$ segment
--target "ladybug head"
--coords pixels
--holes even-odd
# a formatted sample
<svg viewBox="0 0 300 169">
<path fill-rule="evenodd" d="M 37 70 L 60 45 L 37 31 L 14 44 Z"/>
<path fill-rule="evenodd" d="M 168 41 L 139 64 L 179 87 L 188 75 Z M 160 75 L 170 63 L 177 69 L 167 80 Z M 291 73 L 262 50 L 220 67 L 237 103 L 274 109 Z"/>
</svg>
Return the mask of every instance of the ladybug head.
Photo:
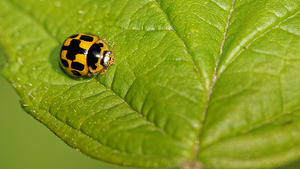
<svg viewBox="0 0 300 169">
<path fill-rule="evenodd" d="M 106 52 L 105 53 L 103 59 L 103 65 L 104 67 L 108 67 L 113 64 L 114 64 L 115 59 L 113 55 L 113 51 L 108 51 Z"/>
</svg>

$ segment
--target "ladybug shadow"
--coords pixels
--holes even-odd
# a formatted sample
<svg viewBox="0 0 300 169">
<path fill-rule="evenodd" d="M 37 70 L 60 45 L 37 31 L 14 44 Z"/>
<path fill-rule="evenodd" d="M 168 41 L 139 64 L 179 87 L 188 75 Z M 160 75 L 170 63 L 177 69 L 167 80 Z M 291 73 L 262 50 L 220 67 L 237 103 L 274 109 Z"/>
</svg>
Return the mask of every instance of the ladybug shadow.
<svg viewBox="0 0 300 169">
<path fill-rule="evenodd" d="M 55 73 L 56 73 L 61 76 L 61 75 L 64 76 L 66 75 L 64 71 L 61 67 L 59 62 L 60 52 L 60 45 L 58 45 L 54 47 L 51 52 L 49 57 L 49 61 L 51 66 Z"/>
<path fill-rule="evenodd" d="M 58 45 L 54 47 L 51 52 L 49 58 L 49 62 L 51 66 L 52 70 L 54 70 L 55 73 L 59 76 L 64 76 L 74 80 L 79 80 L 86 79 L 95 78 L 94 76 L 88 77 L 81 77 L 75 78 L 71 77 L 65 73 L 63 69 L 61 68 L 59 60 L 60 59 L 60 55 L 61 45 Z"/>
</svg>

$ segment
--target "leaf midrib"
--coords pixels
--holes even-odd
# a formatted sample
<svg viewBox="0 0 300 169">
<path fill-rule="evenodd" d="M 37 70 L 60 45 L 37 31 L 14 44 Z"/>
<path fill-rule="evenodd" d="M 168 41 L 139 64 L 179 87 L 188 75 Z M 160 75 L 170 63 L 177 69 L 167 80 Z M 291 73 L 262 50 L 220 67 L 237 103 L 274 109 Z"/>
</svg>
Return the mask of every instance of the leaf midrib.
<svg viewBox="0 0 300 169">
<path fill-rule="evenodd" d="M 199 79 L 200 79 L 200 83 L 204 85 L 205 84 L 203 79 L 201 77 L 205 77 L 202 75 L 201 75 L 197 66 L 195 63 L 194 57 L 191 54 L 190 50 L 186 44 L 185 40 L 180 36 L 174 27 L 174 25 L 170 19 L 170 18 L 167 13 L 157 1 L 158 0 L 153 0 L 153 1 L 159 8 L 165 16 L 165 17 L 169 23 L 173 31 L 178 38 L 179 38 L 187 52 L 186 52 L 190 58 L 195 70 L 196 75 L 200 77 Z M 197 137 L 194 142 L 194 147 L 192 147 L 191 153 L 191 157 L 193 161 L 197 160 L 197 155 L 199 151 L 199 137 L 198 137 Z M 200 121 L 200 128 L 196 130 L 196 135 L 199 136 L 199 135 L 201 131 L 202 125 L 204 121 Z M 205 117 L 205 112 L 203 112 L 203 116 Z M 208 97 L 211 95 L 207 95 Z M 205 105 L 205 109 L 207 109 L 206 107 Z M 209 91 L 206 92 L 209 93 Z M 208 105 L 207 102 L 206 105 Z M 219 61 L 219 58 L 218 59 Z"/>
<path fill-rule="evenodd" d="M 197 142 L 195 142 L 199 145 L 195 145 L 193 160 L 197 160 L 197 157 L 201 149 L 200 144 L 200 139 L 202 132 L 202 131 L 206 118 L 205 118 L 207 113 L 211 96 L 213 92 L 213 89 L 218 77 L 217 74 L 218 69 L 220 61 L 221 56 L 223 53 L 223 49 L 226 39 L 227 32 L 228 30 L 231 17 L 234 10 L 234 8 L 235 0 L 233 0 L 231 4 L 231 8 L 230 9 L 227 17 L 227 21 L 224 30 L 222 40 L 219 50 L 218 59 L 217 57 L 216 63 L 214 68 L 214 72 L 212 78 L 209 89 L 208 90 L 207 97 L 204 109 L 202 113 L 202 120 L 200 126 L 201 124 L 199 131 L 198 130 Z"/>
</svg>

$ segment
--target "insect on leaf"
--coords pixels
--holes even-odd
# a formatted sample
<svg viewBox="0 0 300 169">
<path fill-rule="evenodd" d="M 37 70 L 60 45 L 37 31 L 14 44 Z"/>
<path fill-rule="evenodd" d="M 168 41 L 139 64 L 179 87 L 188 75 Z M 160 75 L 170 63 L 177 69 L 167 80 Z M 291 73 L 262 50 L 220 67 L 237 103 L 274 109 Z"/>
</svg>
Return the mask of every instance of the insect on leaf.
<svg viewBox="0 0 300 169">
<path fill-rule="evenodd" d="M 110 0 L 86 1 L 76 0 L 70 1 L 2 0 L 0 14 L 0 41 L 1 49 L 7 56 L 8 64 L 4 67 L 3 74 L 15 87 L 22 100 L 22 105 L 27 112 L 50 129 L 67 144 L 94 158 L 113 163 L 137 167 L 160 168 L 237 168 L 272 168 L 300 159 L 300 52 L 300 0 L 259 1 L 249 0 L 135 0 L 116 1 Z M 105 77 L 101 75 L 77 79 L 69 77 L 60 67 L 58 61 L 62 44 L 68 36 L 81 32 L 92 33 L 100 37 L 105 36 L 109 47 L 114 43 L 115 64 L 108 68 Z"/>
</svg>

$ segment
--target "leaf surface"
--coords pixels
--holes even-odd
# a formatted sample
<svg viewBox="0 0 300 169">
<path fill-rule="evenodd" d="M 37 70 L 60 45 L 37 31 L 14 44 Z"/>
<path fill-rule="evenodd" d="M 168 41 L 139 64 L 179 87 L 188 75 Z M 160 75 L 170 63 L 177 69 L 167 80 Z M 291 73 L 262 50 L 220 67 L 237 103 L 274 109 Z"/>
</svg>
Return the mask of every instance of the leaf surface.
<svg viewBox="0 0 300 169">
<path fill-rule="evenodd" d="M 0 4 L 3 8 L 0 12 L 1 53 L 7 57 L 8 62 L 3 71 L 4 76 L 11 81 L 22 99 L 22 105 L 27 112 L 45 125 L 69 145 L 95 158 L 113 163 L 141 167 L 173 167 L 204 166 L 210 168 L 264 168 L 277 166 L 300 158 L 300 121 L 298 117 L 300 113 L 300 2 L 296 0 L 275 1 L 217 0 L 211 1 L 181 0 L 175 1 L 165 0 L 85 1 L 76 0 L 70 1 L 2 0 Z M 58 62 L 60 48 L 66 37 L 79 32 L 89 32 L 101 37 L 105 35 L 110 46 L 115 42 L 115 49 L 116 64 L 110 67 L 105 76 L 96 76 L 91 78 L 73 79 L 67 76 L 60 68 Z"/>
</svg>

